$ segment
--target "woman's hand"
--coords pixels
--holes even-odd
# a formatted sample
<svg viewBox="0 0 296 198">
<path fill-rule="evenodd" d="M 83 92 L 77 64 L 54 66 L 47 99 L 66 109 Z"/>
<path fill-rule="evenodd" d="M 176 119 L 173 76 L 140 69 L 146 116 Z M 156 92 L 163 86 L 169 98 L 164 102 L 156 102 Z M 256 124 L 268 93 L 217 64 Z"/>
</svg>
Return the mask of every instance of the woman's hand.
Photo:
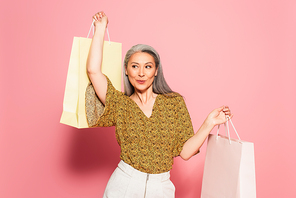
<svg viewBox="0 0 296 198">
<path fill-rule="evenodd" d="M 233 117 L 233 113 L 232 115 L 231 112 L 228 106 L 222 106 L 222 107 L 215 109 L 209 114 L 206 120 L 206 122 L 215 126 L 221 124 L 225 123 L 227 120 L 232 118 Z"/>
<path fill-rule="evenodd" d="M 108 19 L 106 15 L 103 11 L 96 13 L 93 17 L 95 27 L 101 26 L 103 27 L 107 27 L 108 21 Z"/>
</svg>

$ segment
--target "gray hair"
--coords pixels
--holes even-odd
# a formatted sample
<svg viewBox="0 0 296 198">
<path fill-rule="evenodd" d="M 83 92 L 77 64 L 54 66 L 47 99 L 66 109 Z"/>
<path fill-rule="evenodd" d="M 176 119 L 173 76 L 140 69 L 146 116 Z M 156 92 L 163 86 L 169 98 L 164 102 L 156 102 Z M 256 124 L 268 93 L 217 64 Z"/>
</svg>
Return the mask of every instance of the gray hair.
<svg viewBox="0 0 296 198">
<path fill-rule="evenodd" d="M 125 95 L 130 96 L 134 93 L 134 88 L 131 84 L 129 80 L 127 75 L 125 75 L 125 71 L 128 65 L 129 60 L 131 56 L 135 53 L 140 52 L 144 52 L 150 54 L 154 59 L 156 67 L 156 70 L 158 67 L 158 72 L 156 77 L 155 77 L 152 85 L 153 91 L 154 93 L 159 94 L 163 94 L 167 96 L 170 96 L 173 92 L 168 85 L 165 80 L 162 69 L 162 65 L 160 61 L 160 57 L 156 50 L 150 46 L 142 44 L 139 44 L 134 46 L 126 53 L 123 66 L 123 73 L 124 87 L 124 91 Z"/>
</svg>

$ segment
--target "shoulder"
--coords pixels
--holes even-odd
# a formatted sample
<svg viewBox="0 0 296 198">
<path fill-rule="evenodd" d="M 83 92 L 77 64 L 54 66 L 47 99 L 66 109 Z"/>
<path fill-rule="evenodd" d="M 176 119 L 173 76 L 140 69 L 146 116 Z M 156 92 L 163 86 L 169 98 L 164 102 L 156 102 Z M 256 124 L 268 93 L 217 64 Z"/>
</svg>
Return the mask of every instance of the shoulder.
<svg viewBox="0 0 296 198">
<path fill-rule="evenodd" d="M 107 80 L 107 90 L 106 99 L 106 103 L 116 105 L 118 108 L 123 105 L 126 105 L 128 101 L 128 96 L 127 96 L 122 92 L 116 89 L 113 85 L 110 79 L 106 76 Z"/>
<path fill-rule="evenodd" d="M 171 106 L 173 108 L 177 108 L 181 105 L 182 107 L 185 103 L 183 96 L 176 92 L 171 93 L 166 95 L 164 94 L 159 94 L 161 99 L 162 100 L 164 105 L 167 106 Z"/>
<path fill-rule="evenodd" d="M 107 92 L 112 92 L 117 95 L 122 96 L 124 96 L 124 93 L 116 89 L 113 85 L 110 79 L 105 75 L 107 80 Z"/>
<path fill-rule="evenodd" d="M 163 99 L 169 101 L 177 101 L 175 102 L 180 101 L 184 101 L 183 96 L 176 92 L 172 92 L 174 93 L 164 94 L 160 94 Z"/>
</svg>

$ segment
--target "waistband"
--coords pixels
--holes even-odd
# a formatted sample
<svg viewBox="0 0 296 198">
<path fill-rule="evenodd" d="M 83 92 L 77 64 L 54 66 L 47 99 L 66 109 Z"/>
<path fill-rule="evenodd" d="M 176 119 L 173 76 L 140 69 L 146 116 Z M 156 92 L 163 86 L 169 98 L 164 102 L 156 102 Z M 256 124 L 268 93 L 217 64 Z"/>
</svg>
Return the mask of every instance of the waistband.
<svg viewBox="0 0 296 198">
<path fill-rule="evenodd" d="M 132 177 L 138 180 L 151 180 L 164 181 L 169 179 L 170 177 L 170 171 L 162 173 L 156 174 L 151 174 L 142 172 L 134 168 L 128 164 L 121 160 L 118 165 L 119 170 L 120 169 L 127 174 Z"/>
</svg>

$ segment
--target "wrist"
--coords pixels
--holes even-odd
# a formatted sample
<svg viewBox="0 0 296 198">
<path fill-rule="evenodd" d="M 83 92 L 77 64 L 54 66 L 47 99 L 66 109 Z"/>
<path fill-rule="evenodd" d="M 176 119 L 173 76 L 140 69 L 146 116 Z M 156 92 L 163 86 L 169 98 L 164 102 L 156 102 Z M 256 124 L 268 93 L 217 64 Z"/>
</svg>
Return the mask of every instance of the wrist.
<svg viewBox="0 0 296 198">
<path fill-rule="evenodd" d="M 94 24 L 96 31 L 98 29 L 103 30 L 104 30 L 104 32 L 107 27 L 107 23 L 96 23 Z"/>
<path fill-rule="evenodd" d="M 102 37 L 103 36 L 104 38 L 105 32 L 105 28 L 96 26 L 95 29 L 93 37 Z"/>
<path fill-rule="evenodd" d="M 214 122 L 212 119 L 209 119 L 208 116 L 204 122 L 205 127 L 212 129 L 214 128 L 216 124 Z"/>
</svg>

